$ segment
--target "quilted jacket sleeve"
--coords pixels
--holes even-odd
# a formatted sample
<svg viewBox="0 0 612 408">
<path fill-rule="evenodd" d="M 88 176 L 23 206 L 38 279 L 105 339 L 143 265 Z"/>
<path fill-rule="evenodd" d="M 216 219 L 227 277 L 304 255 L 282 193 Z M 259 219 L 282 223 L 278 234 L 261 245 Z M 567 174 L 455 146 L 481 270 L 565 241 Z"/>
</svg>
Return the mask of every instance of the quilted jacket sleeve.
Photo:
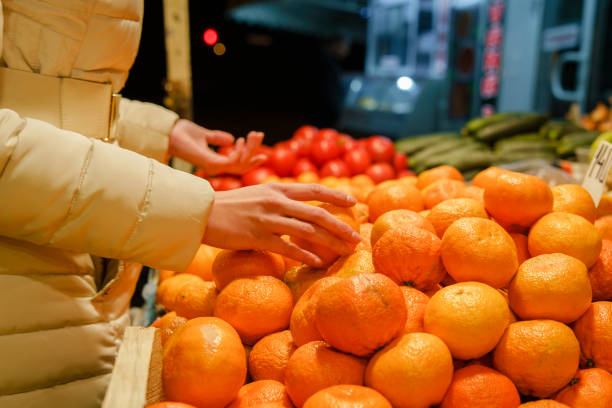
<svg viewBox="0 0 612 408">
<path fill-rule="evenodd" d="M 23 119 L 12 110 L 0 109 L 0 235 L 45 245 L 112 258 L 131 260 L 154 267 L 176 270 L 184 270 L 196 252 L 205 230 L 207 218 L 214 196 L 209 184 L 200 178 L 173 169 L 158 162 L 117 146 L 86 138 L 78 134 L 58 129 L 44 122 L 32 119 Z"/>
<path fill-rule="evenodd" d="M 136 101 L 122 98 L 119 107 L 119 118 L 117 126 L 117 139 L 120 146 L 154 159 L 160 162 L 165 162 L 168 146 L 168 137 L 178 117 L 176 113 L 155 104 Z"/>
</svg>

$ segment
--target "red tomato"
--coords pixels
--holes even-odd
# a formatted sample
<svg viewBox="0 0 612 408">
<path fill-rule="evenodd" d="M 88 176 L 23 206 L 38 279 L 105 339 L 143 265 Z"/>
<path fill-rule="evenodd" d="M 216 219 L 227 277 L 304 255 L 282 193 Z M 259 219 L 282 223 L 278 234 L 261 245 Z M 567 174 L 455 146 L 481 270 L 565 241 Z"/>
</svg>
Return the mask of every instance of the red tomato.
<svg viewBox="0 0 612 408">
<path fill-rule="evenodd" d="M 371 158 L 368 152 L 364 149 L 358 148 L 354 148 L 344 154 L 343 159 L 347 165 L 352 175 L 360 174 L 364 173 L 371 163 Z"/>
<path fill-rule="evenodd" d="M 220 178 L 220 182 L 219 191 L 221 191 L 230 190 L 242 187 L 242 183 L 239 179 L 234 177 L 227 176 L 225 177 L 218 177 L 219 180 Z"/>
<path fill-rule="evenodd" d="M 334 129 L 330 128 L 324 128 L 319 130 L 317 134 L 315 139 L 321 139 L 330 138 L 335 140 L 338 136 L 338 132 Z"/>
<path fill-rule="evenodd" d="M 203 178 L 206 178 L 206 174 L 205 174 L 203 169 L 197 169 L 194 173 L 195 176 Z"/>
<path fill-rule="evenodd" d="M 394 146 L 392 141 L 384 136 L 376 136 L 369 137 L 367 147 L 370 154 L 373 162 L 391 162 L 394 152 Z"/>
<path fill-rule="evenodd" d="M 315 127 L 310 125 L 304 125 L 299 128 L 294 132 L 293 137 L 298 139 L 302 139 L 306 140 L 311 141 L 315 138 L 319 130 Z"/>
<path fill-rule="evenodd" d="M 242 183 L 247 186 L 252 185 L 259 184 L 263 182 L 267 178 L 271 176 L 276 176 L 276 173 L 271 169 L 267 167 L 261 166 L 250 170 L 242 175 Z"/>
<path fill-rule="evenodd" d="M 307 172 L 313 172 L 317 174 L 318 174 L 318 170 L 316 166 L 307 158 L 301 158 L 296 161 L 294 168 L 293 166 L 292 175 L 297 178 L 300 174 Z"/>
<path fill-rule="evenodd" d="M 222 182 L 221 177 L 215 177 L 207 179 L 213 189 L 213 190 L 218 191 L 220 190 L 220 187 Z"/>
<path fill-rule="evenodd" d="M 362 149 L 368 150 L 369 139 L 358 139 L 356 140 L 358 148 L 364 148 Z"/>
<path fill-rule="evenodd" d="M 393 163 L 394 169 L 398 172 L 407 168 L 407 156 L 404 154 L 399 152 L 395 152 L 393 158 Z"/>
<path fill-rule="evenodd" d="M 395 173 L 392 166 L 388 163 L 376 163 L 369 166 L 365 173 L 367 175 L 377 184 L 383 181 L 395 178 Z"/>
<path fill-rule="evenodd" d="M 287 146 L 296 153 L 297 157 L 305 157 L 309 155 L 311 147 L 311 142 L 310 140 L 295 138 L 293 138 L 286 142 Z"/>
<path fill-rule="evenodd" d="M 330 160 L 338 158 L 342 153 L 342 151 L 336 139 L 327 137 L 323 138 L 319 138 L 314 141 L 311 147 L 310 157 L 315 164 L 320 166 Z"/>
<path fill-rule="evenodd" d="M 268 161 L 271 155 L 273 149 L 271 147 L 264 145 L 260 145 L 260 146 L 257 153 L 260 154 L 262 154 L 266 156 L 266 160 L 263 162 L 265 163 Z"/>
<path fill-rule="evenodd" d="M 347 134 L 341 133 L 338 136 L 340 147 L 341 145 L 342 153 L 345 153 L 356 148 L 357 146 L 357 141 Z"/>
<path fill-rule="evenodd" d="M 219 147 L 217 152 L 222 155 L 227 156 L 229 156 L 231 152 L 235 149 L 235 145 L 233 144 L 229 145 Z"/>
<path fill-rule="evenodd" d="M 397 178 L 409 177 L 413 177 L 416 176 L 414 172 L 410 170 L 406 169 L 402 169 L 397 172 Z"/>
<path fill-rule="evenodd" d="M 339 177 L 350 177 L 350 171 L 346 163 L 340 159 L 335 159 L 330 161 L 329 161 L 321 168 L 320 175 L 322 177 L 332 176 Z"/>
<path fill-rule="evenodd" d="M 280 143 L 273 148 L 272 153 L 268 161 L 268 165 L 281 177 L 285 177 L 290 175 L 297 159 L 296 153 L 287 146 Z"/>
</svg>

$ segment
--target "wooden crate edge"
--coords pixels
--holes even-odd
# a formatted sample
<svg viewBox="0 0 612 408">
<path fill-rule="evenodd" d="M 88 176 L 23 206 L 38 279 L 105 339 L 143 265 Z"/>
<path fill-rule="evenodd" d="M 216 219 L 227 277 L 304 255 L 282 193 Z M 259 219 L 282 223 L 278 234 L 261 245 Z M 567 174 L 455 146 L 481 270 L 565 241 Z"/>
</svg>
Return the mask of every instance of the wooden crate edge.
<svg viewBox="0 0 612 408">
<path fill-rule="evenodd" d="M 163 400 L 162 373 L 162 357 L 161 334 L 157 328 L 128 327 L 125 332 L 123 342 L 119 350 L 112 374 L 110 383 L 103 403 L 101 408 L 142 408 L 146 406 Z"/>
</svg>

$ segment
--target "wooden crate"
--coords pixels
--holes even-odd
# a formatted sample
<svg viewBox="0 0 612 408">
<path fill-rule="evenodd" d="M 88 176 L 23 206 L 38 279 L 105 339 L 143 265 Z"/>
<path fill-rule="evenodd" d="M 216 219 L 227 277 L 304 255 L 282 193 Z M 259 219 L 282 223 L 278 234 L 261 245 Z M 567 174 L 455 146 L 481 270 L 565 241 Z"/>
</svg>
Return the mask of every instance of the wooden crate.
<svg viewBox="0 0 612 408">
<path fill-rule="evenodd" d="M 158 328 L 128 327 L 125 332 L 123 342 L 121 346 L 113 369 L 110 383 L 101 408 L 141 408 L 163 400 L 162 373 L 162 355 L 161 334 Z"/>
</svg>

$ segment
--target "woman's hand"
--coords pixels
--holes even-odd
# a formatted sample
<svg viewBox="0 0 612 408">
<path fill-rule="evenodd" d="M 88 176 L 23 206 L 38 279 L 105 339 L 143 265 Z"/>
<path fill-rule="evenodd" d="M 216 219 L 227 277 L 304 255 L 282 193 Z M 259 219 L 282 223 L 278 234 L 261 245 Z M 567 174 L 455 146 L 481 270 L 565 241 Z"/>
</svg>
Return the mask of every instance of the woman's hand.
<svg viewBox="0 0 612 408">
<path fill-rule="evenodd" d="M 233 190 L 216 192 L 203 241 L 206 244 L 227 249 L 258 249 L 271 251 L 314 266 L 321 266 L 323 262 L 317 254 L 307 251 L 294 243 L 281 239 L 281 235 L 295 236 L 326 247 L 340 254 L 348 254 L 362 238 L 351 227 L 340 221 L 324 209 L 301 202 L 314 200 L 326 202 L 343 207 L 355 205 L 355 199 L 341 192 L 315 184 L 289 184 L 267 183 Z"/>
<path fill-rule="evenodd" d="M 184 119 L 179 119 L 171 132 L 169 142 L 169 154 L 185 160 L 202 169 L 207 176 L 224 173 L 233 174 L 241 174 L 263 163 L 265 156 L 257 153 L 263 139 L 263 133 L 253 131 L 248 134 L 245 142 L 244 138 L 239 138 L 236 142 L 234 150 L 227 156 L 219 154 L 210 149 L 208 145 L 224 146 L 231 145 L 234 141 L 234 137 L 229 133 L 217 130 L 210 130 Z"/>
</svg>

